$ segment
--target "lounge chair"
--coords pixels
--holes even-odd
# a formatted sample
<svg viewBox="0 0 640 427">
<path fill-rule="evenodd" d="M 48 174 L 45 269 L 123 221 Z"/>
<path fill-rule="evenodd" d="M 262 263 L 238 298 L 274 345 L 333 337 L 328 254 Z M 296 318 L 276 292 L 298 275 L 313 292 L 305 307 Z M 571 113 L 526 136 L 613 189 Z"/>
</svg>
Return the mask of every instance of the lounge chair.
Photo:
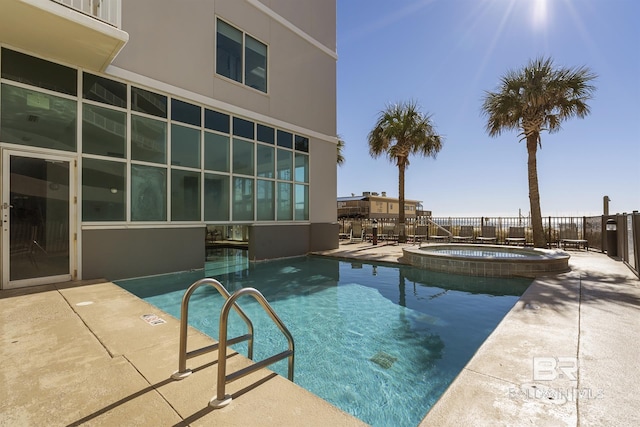
<svg viewBox="0 0 640 427">
<path fill-rule="evenodd" d="M 481 229 L 481 236 L 476 236 L 476 240 L 482 243 L 497 243 L 496 231 L 496 227 L 494 226 L 482 226 Z"/>
<path fill-rule="evenodd" d="M 452 235 L 450 226 L 438 226 L 436 234 L 429 237 L 431 238 L 438 241 L 443 241 L 447 242 L 450 241 L 451 235 Z"/>
<path fill-rule="evenodd" d="M 512 244 L 517 244 L 515 245 L 521 244 L 524 246 L 526 245 L 525 228 L 523 227 L 509 227 L 508 235 L 505 239 L 505 244 L 509 245 Z"/>
<path fill-rule="evenodd" d="M 363 242 L 364 236 L 364 231 L 363 227 L 362 222 L 352 222 L 351 226 L 350 239 L 350 243 L 354 243 Z"/>
<path fill-rule="evenodd" d="M 566 249 L 566 245 L 575 246 L 578 250 L 582 245 L 588 252 L 588 241 L 585 239 L 578 239 L 578 229 L 575 223 L 570 224 L 560 224 L 560 239 L 559 241 L 563 248 Z"/>
<path fill-rule="evenodd" d="M 415 234 L 411 234 L 407 236 L 408 240 L 409 240 L 415 243 L 416 242 L 421 242 L 421 241 L 426 239 L 427 238 L 428 226 L 424 225 L 418 225 L 415 230 Z"/>
<path fill-rule="evenodd" d="M 474 227 L 472 226 L 466 226 L 466 225 L 460 227 L 460 231 L 458 236 L 452 236 L 453 241 L 456 242 L 472 242 L 474 237 Z"/>
</svg>

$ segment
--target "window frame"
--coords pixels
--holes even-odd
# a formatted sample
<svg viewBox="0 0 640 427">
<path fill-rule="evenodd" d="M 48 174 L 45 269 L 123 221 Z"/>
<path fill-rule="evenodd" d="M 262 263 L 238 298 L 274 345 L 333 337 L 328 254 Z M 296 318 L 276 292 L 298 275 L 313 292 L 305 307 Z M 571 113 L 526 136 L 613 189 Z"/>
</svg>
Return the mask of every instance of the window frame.
<svg viewBox="0 0 640 427">
<path fill-rule="evenodd" d="M 234 84 L 240 85 L 261 94 L 268 95 L 270 82 L 269 76 L 270 74 L 270 65 L 269 56 L 270 46 L 262 40 L 253 35 L 246 32 L 237 26 L 218 16 L 215 16 L 215 42 L 214 63 L 215 76 L 223 79 Z M 218 35 L 219 33 L 218 26 L 219 21 L 230 27 L 240 32 L 242 36 L 241 41 L 241 65 L 240 76 L 241 80 L 239 81 L 218 72 Z M 247 84 L 246 74 L 247 72 L 246 63 L 247 37 L 250 37 L 253 41 L 264 45 L 266 53 L 265 56 L 265 62 L 264 91 Z"/>
</svg>

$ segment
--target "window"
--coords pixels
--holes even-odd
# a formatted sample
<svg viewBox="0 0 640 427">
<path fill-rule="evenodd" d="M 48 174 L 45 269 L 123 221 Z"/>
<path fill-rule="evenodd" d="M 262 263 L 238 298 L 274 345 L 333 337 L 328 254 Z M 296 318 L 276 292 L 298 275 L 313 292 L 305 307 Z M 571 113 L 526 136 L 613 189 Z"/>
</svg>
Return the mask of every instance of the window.
<svg viewBox="0 0 640 427">
<path fill-rule="evenodd" d="M 200 130 L 195 129 L 173 124 L 171 127 L 171 165 L 200 168 Z"/>
<path fill-rule="evenodd" d="M 309 150 L 309 140 L 308 138 L 297 135 L 295 137 L 295 149 L 298 151 L 308 152 Z"/>
<path fill-rule="evenodd" d="M 258 144 L 257 147 L 257 176 L 265 178 L 275 178 L 274 172 L 275 156 L 274 148 L 269 146 Z"/>
<path fill-rule="evenodd" d="M 235 177 L 233 179 L 233 221 L 252 221 L 254 215 L 253 193 L 254 179 Z"/>
<path fill-rule="evenodd" d="M 211 110 L 205 108 L 205 127 L 208 129 L 218 131 L 224 133 L 230 133 L 230 116 L 226 114 Z"/>
<path fill-rule="evenodd" d="M 219 19 L 217 23 L 216 56 L 216 73 L 235 81 L 246 85 L 262 92 L 267 92 L 267 46 L 263 43 Z M 243 57 L 245 62 L 243 65 Z"/>
<path fill-rule="evenodd" d="M 2 49 L 1 57 L 2 69 L 1 77 L 15 81 L 74 96 L 77 94 L 77 70 L 18 52 L 7 49 Z"/>
<path fill-rule="evenodd" d="M 205 169 L 214 171 L 225 172 L 229 172 L 229 137 L 212 133 L 205 132 L 205 152 L 204 165 Z"/>
<path fill-rule="evenodd" d="M 131 114 L 131 159 L 136 160 L 162 164 L 166 164 L 167 160 L 167 124 L 164 122 Z"/>
<path fill-rule="evenodd" d="M 136 87 L 131 87 L 131 110 L 152 115 L 163 118 L 167 118 L 167 97 L 163 95 L 158 94 Z"/>
<path fill-rule="evenodd" d="M 195 172 L 172 169 L 171 174 L 171 218 L 175 221 L 196 221 L 200 220 L 200 172 Z"/>
<path fill-rule="evenodd" d="M 139 165 L 131 165 L 131 221 L 164 221 L 167 219 L 166 210 L 166 169 Z"/>
<path fill-rule="evenodd" d="M 257 200 L 256 202 L 257 220 L 275 220 L 274 213 L 275 204 L 274 191 L 274 182 L 272 181 L 257 180 L 256 188 Z"/>
<path fill-rule="evenodd" d="M 309 172 L 308 159 L 309 156 L 304 154 L 296 153 L 295 156 L 295 182 L 301 182 L 308 183 Z"/>
<path fill-rule="evenodd" d="M 271 144 L 275 144 L 275 133 L 274 128 L 259 124 L 257 124 L 257 141 L 263 142 Z"/>
<path fill-rule="evenodd" d="M 288 183 L 278 182 L 278 192 L 277 196 L 278 200 L 277 217 L 278 221 L 289 221 L 293 219 L 293 211 L 292 188 L 292 184 Z"/>
<path fill-rule="evenodd" d="M 83 153 L 101 155 L 119 158 L 125 158 L 126 134 L 126 113 L 110 109 L 87 104 L 83 104 L 82 133 L 82 147 Z"/>
<path fill-rule="evenodd" d="M 201 108 L 198 106 L 175 99 L 172 99 L 171 106 L 171 112 L 172 120 L 196 126 L 201 126 Z"/>
<path fill-rule="evenodd" d="M 293 161 L 292 156 L 292 152 L 287 150 L 277 149 L 277 177 L 279 180 L 283 180 L 292 181 L 292 165 Z"/>
<path fill-rule="evenodd" d="M 204 202 L 205 216 L 205 221 L 229 221 L 229 205 L 230 201 L 229 192 L 229 184 L 230 180 L 228 176 L 212 174 L 205 174 L 204 190 L 205 194 Z"/>
<path fill-rule="evenodd" d="M 82 221 L 125 221 L 126 179 L 126 163 L 115 162 L 84 158 L 82 166 Z"/>
<path fill-rule="evenodd" d="M 280 130 L 278 130 L 277 133 L 277 145 L 282 147 L 289 148 L 289 149 L 293 148 L 293 136 L 291 133 Z"/>
<path fill-rule="evenodd" d="M 233 135 L 243 137 L 249 139 L 254 139 L 254 122 L 235 117 L 233 119 Z"/>
<path fill-rule="evenodd" d="M 237 139 L 233 139 L 233 174 L 254 175 L 254 143 Z"/>
<path fill-rule="evenodd" d="M 266 45 L 247 35 L 245 38 L 246 47 L 245 48 L 245 58 L 246 62 L 245 73 L 245 84 L 262 92 L 267 92 L 266 83 L 267 57 L 267 49 Z"/>
<path fill-rule="evenodd" d="M 76 136 L 77 102 L 69 99 L 12 86 L 7 84 L 2 84 L 1 96 L 0 138 L 3 142 L 69 151 L 76 151 Z"/>
<path fill-rule="evenodd" d="M 308 185 L 295 184 L 295 220 L 309 220 L 309 210 L 308 189 Z"/>
<path fill-rule="evenodd" d="M 127 88 L 125 84 L 105 78 L 93 75 L 88 73 L 83 73 L 83 98 L 122 108 L 126 108 L 127 104 Z"/>
</svg>

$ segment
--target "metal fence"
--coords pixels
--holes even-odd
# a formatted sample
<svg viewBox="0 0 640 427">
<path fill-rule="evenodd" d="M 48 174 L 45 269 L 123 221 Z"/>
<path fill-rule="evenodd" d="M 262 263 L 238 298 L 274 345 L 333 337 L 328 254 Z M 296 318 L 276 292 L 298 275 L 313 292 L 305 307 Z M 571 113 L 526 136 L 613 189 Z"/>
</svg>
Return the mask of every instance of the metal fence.
<svg viewBox="0 0 640 427">
<path fill-rule="evenodd" d="M 610 216 L 543 217 L 543 225 L 548 247 L 559 247 L 563 238 L 568 238 L 564 233 L 571 229 L 574 234 L 569 238 L 587 241 L 588 248 L 611 253 L 617 253 L 616 257 L 625 263 L 637 276 L 640 268 L 640 214 L 636 211 L 631 214 L 621 214 Z M 462 226 L 473 227 L 473 238 L 481 236 L 483 226 L 495 226 L 496 243 L 504 244 L 512 227 L 524 227 L 525 242 L 530 245 L 534 242 L 530 217 L 436 217 L 424 216 L 405 219 L 405 235 L 412 241 L 417 241 L 416 236 L 426 229 L 426 234 L 419 239 L 425 241 L 435 239 L 435 236 L 442 235 L 442 229 L 446 229 L 454 236 L 459 236 Z M 373 228 L 373 219 L 340 219 L 340 237 L 344 239 L 349 238 L 352 223 L 356 221 L 362 223 L 365 239 L 371 241 Z M 380 240 L 387 238 L 397 239 L 397 217 L 387 219 L 375 219 Z M 608 251 L 606 224 L 608 219 L 614 219 L 616 224 L 616 250 Z"/>
</svg>

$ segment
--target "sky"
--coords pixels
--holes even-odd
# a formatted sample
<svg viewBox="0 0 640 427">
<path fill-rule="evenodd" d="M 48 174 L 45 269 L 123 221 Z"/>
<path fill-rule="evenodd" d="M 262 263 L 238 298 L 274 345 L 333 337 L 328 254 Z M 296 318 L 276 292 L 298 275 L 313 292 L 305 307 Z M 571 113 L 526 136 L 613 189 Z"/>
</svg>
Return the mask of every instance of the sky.
<svg viewBox="0 0 640 427">
<path fill-rule="evenodd" d="M 592 112 L 586 117 L 568 119 L 557 134 L 542 133 L 537 159 L 542 216 L 587 216 L 603 214 L 603 196 L 609 196 L 609 213 L 640 211 L 640 24 L 640 0 L 337 0 L 337 65 L 338 133 L 345 142 L 345 163 L 338 167 L 338 197 L 361 195 L 363 191 L 383 192 L 392 197 L 398 197 L 398 168 L 385 157 L 370 157 L 367 139 L 382 109 L 397 102 L 416 101 L 423 113 L 429 115 L 444 143 L 436 158 L 413 156 L 405 175 L 405 198 L 422 201 L 425 210 L 431 210 L 434 216 L 505 216 L 530 215 L 526 147 L 516 131 L 507 131 L 496 137 L 489 137 L 481 107 L 486 92 L 497 90 L 501 78 L 510 70 L 519 70 L 537 57 L 551 57 L 556 67 L 587 67 L 596 74 L 594 98 L 587 102 Z"/>
</svg>

